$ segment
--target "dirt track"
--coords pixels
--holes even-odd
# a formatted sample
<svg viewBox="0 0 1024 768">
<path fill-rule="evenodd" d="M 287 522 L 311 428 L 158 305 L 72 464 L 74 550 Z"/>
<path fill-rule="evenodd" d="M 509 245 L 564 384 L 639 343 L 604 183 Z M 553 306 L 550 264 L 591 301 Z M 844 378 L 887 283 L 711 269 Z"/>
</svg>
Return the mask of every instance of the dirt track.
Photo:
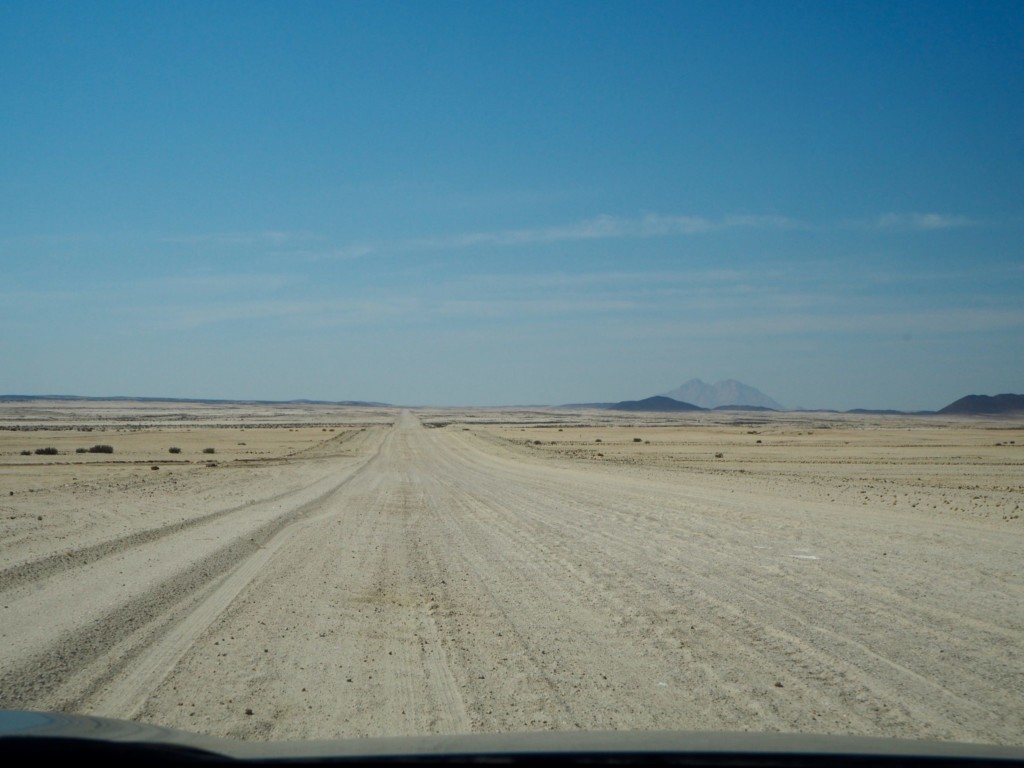
<svg viewBox="0 0 1024 768">
<path fill-rule="evenodd" d="M 219 481 L 202 507 L 121 527 L 81 531 L 72 543 L 40 538 L 4 550 L 0 576 L 0 707 L 84 711 L 243 738 L 305 738 L 556 729 L 780 730 L 1024 744 L 1024 539 L 1020 527 L 962 516 L 930 518 L 906 505 L 870 505 L 760 485 L 758 479 L 611 465 L 521 448 L 484 429 L 426 428 L 413 413 L 402 412 L 394 425 L 347 436 L 348 456 L 324 452 Z"/>
</svg>

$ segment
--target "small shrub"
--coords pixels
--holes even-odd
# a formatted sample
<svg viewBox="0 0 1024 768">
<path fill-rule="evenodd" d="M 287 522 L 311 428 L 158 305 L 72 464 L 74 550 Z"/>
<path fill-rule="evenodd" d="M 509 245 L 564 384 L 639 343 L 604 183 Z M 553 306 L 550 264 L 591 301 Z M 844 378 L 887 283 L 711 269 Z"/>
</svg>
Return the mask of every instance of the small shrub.
<svg viewBox="0 0 1024 768">
<path fill-rule="evenodd" d="M 643 439 L 636 437 L 632 439 L 634 443 L 641 443 Z"/>
<path fill-rule="evenodd" d="M 170 447 L 169 449 L 169 453 L 174 454 L 180 454 L 182 450 L 178 447 Z"/>
<path fill-rule="evenodd" d="M 213 454 L 215 453 L 215 449 L 211 447 L 207 447 L 209 448 L 204 448 L 202 452 L 205 454 Z"/>
<path fill-rule="evenodd" d="M 87 450 L 91 453 L 99 453 L 112 454 L 114 451 L 113 447 L 109 445 L 95 445 Z"/>
<path fill-rule="evenodd" d="M 26 456 L 32 455 L 31 451 L 26 449 L 21 451 L 21 455 Z"/>
<path fill-rule="evenodd" d="M 599 438 L 597 438 L 596 440 L 595 438 L 595 443 L 600 443 L 603 441 Z"/>
<path fill-rule="evenodd" d="M 80 447 L 76 449 L 76 453 L 82 454 L 88 452 L 88 448 Z"/>
<path fill-rule="evenodd" d="M 151 470 L 159 470 L 159 466 L 157 465 L 152 465 L 151 468 Z"/>
<path fill-rule="evenodd" d="M 720 452 L 716 452 L 718 453 L 715 453 L 715 458 L 723 458 L 724 454 Z"/>
<path fill-rule="evenodd" d="M 539 440 L 535 440 L 534 443 L 534 445 L 540 445 L 543 443 Z"/>
<path fill-rule="evenodd" d="M 33 452 L 37 455 L 58 455 L 58 449 L 51 447 L 47 447 L 45 448 L 38 448 Z"/>
</svg>

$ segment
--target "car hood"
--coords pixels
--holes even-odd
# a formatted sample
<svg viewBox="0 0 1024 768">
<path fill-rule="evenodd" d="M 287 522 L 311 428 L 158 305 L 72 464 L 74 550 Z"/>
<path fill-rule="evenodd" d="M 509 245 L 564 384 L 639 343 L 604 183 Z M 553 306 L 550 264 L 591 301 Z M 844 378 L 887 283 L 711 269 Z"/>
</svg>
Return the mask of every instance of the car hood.
<svg viewBox="0 0 1024 768">
<path fill-rule="evenodd" d="M 849 758 L 866 758 L 892 764 L 926 764 L 965 760 L 985 764 L 1024 764 L 1024 747 L 806 734 L 638 731 L 628 732 L 547 732 L 447 735 L 390 738 L 257 742 L 212 737 L 143 723 L 82 715 L 46 712 L 0 711 L 0 756 L 15 744 L 27 749 L 47 744 L 108 745 L 162 749 L 179 756 L 214 756 L 230 760 L 257 761 L 389 758 L 473 758 L 490 757 L 519 758 L 510 762 L 534 763 L 540 757 L 555 757 L 566 763 L 584 757 L 589 765 L 602 763 L 596 756 L 705 756 L 710 764 L 727 764 L 721 758 L 730 757 L 729 765 L 762 765 L 764 758 L 771 758 L 774 766 L 783 755 L 791 759 L 790 765 L 807 764 L 827 756 L 835 758 L 838 764 L 852 764 Z"/>
</svg>

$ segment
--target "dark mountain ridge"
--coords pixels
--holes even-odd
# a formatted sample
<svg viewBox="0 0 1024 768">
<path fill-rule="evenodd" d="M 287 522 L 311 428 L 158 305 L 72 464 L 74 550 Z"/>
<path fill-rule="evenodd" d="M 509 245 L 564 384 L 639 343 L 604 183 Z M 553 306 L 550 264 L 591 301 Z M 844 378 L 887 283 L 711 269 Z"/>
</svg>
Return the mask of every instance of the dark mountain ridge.
<svg viewBox="0 0 1024 768">
<path fill-rule="evenodd" d="M 993 396 L 983 395 L 968 395 L 957 400 L 936 412 L 942 415 L 994 415 L 1024 412 L 1024 395 L 1007 393 Z"/>
<path fill-rule="evenodd" d="M 622 401 L 609 406 L 608 410 L 633 411 L 651 411 L 664 412 L 697 411 L 707 410 L 693 404 L 676 400 L 666 396 L 653 396 L 641 400 L 633 401 Z"/>
</svg>

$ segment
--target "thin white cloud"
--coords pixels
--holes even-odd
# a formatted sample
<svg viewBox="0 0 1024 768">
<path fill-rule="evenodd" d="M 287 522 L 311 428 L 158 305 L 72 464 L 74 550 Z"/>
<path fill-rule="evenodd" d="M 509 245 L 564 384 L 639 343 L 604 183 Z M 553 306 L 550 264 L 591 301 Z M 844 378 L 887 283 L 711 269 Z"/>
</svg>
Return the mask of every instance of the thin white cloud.
<svg viewBox="0 0 1024 768">
<path fill-rule="evenodd" d="M 649 214 L 640 217 L 629 218 L 605 215 L 566 224 L 548 227 L 465 232 L 439 236 L 409 238 L 400 240 L 356 243 L 318 255 L 316 258 L 352 258 L 369 255 L 376 252 L 412 252 L 422 250 L 440 250 L 544 244 L 577 241 L 682 236 L 737 229 L 791 229 L 804 227 L 800 221 L 786 217 L 754 215 L 736 215 L 715 219 L 697 216 Z"/>
<path fill-rule="evenodd" d="M 309 232 L 299 232 L 268 230 L 247 232 L 222 232 L 176 235 L 162 237 L 163 242 L 196 245 L 213 245 L 246 247 L 263 246 L 272 246 L 281 247 L 319 240 L 319 236 Z"/>
<path fill-rule="evenodd" d="M 925 310 L 898 312 L 869 312 L 857 314 L 839 315 L 810 314 L 806 315 L 782 315 L 765 319 L 764 329 L 784 333 L 817 333 L 821 332 L 858 334 L 867 333 L 900 333 L 913 332 L 918 334 L 941 333 L 976 333 L 1024 327 L 1024 312 L 1010 309 L 965 309 Z"/>
<path fill-rule="evenodd" d="M 735 215 L 726 217 L 722 220 L 723 228 L 746 228 L 769 229 L 805 229 L 809 227 L 806 223 L 794 218 L 771 215 Z"/>
<path fill-rule="evenodd" d="M 333 250 L 324 256 L 335 259 L 355 259 L 369 255 L 374 252 L 375 247 L 368 244 L 354 244 Z"/>
<path fill-rule="evenodd" d="M 166 330 L 195 330 L 217 324 L 266 320 L 297 321 L 308 327 L 364 326 L 395 321 L 417 325 L 433 319 L 451 318 L 460 320 L 511 318 L 634 311 L 638 306 L 630 300 L 593 298 L 503 299 L 496 300 L 445 298 L 429 300 L 411 296 L 372 300 L 352 301 L 346 300 L 280 301 L 274 300 L 221 302 L 208 306 L 165 306 L 155 313 L 161 319 L 159 326 Z"/>
<path fill-rule="evenodd" d="M 234 275 L 218 274 L 198 274 L 163 278 L 150 284 L 144 282 L 137 284 L 137 288 L 155 288 L 162 291 L 214 293 L 263 292 L 270 292 L 302 282 L 301 278 L 293 275 L 275 274 L 238 274 Z"/>
<path fill-rule="evenodd" d="M 572 290 L 605 288 L 617 290 L 647 286 L 661 287 L 682 282 L 688 285 L 714 285 L 752 279 L 749 274 L 733 269 L 706 269 L 679 271 L 619 271 L 574 273 L 562 272 L 515 274 L 475 274 L 460 278 L 448 284 L 470 291 L 485 288 L 499 289 L 503 291 L 526 291 L 568 289 Z M 758 278 L 764 280 L 765 273 L 761 272 Z"/>
<path fill-rule="evenodd" d="M 600 216 L 589 220 L 547 228 L 531 228 L 489 231 L 468 232 L 436 237 L 413 238 L 393 244 L 398 250 L 441 249 L 463 248 L 481 246 L 501 246 L 550 243 L 563 241 L 592 240 L 622 237 L 630 234 L 630 222 L 608 216 Z"/>
<path fill-rule="evenodd" d="M 935 213 L 888 213 L 880 216 L 874 221 L 876 227 L 884 229 L 897 229 L 927 231 L 941 230 L 961 227 L 974 226 L 977 222 L 965 216 Z"/>
<path fill-rule="evenodd" d="M 342 300 L 252 300 L 227 302 L 221 301 L 209 306 L 190 306 L 168 305 L 159 309 L 156 315 L 161 318 L 159 325 L 163 330 L 194 330 L 213 325 L 243 321 L 252 322 L 264 320 L 297 321 L 310 326 L 357 326 L 407 316 L 415 316 L 420 310 L 421 302 L 417 299 L 392 299 L 352 301 Z"/>
<path fill-rule="evenodd" d="M 794 228 L 801 225 L 798 221 L 784 217 L 740 215 L 714 219 L 699 216 L 649 214 L 638 218 L 628 218 L 603 215 L 583 221 L 552 227 L 465 233 L 439 238 L 429 238 L 406 241 L 410 246 L 449 247 L 463 247 L 479 245 L 509 245 L 620 238 L 641 238 L 678 235 L 691 235 L 740 228 Z"/>
<path fill-rule="evenodd" d="M 935 334 L 987 333 L 1024 328 L 1024 311 L 1003 308 L 983 309 L 926 310 L 897 312 L 882 311 L 840 314 L 817 312 L 754 313 L 741 316 L 726 312 L 709 312 L 704 316 L 679 318 L 670 323 L 641 321 L 621 324 L 614 329 L 617 334 L 637 338 L 740 338 L 804 336 L 809 334 L 854 335 L 872 334 L 878 336 L 912 334 L 920 338 Z"/>
<path fill-rule="evenodd" d="M 160 316 L 164 318 L 162 326 L 180 329 L 194 329 L 218 323 L 237 321 L 253 321 L 262 319 L 291 317 L 317 312 L 320 305 L 316 302 L 288 301 L 241 301 L 230 303 L 220 302 L 215 306 L 185 307 L 170 307 L 162 309 Z"/>
<path fill-rule="evenodd" d="M 573 299 L 548 299 L 546 300 L 499 300 L 495 301 L 475 300 L 452 300 L 441 302 L 436 309 L 439 314 L 446 316 L 467 316 L 479 318 L 513 317 L 589 313 L 625 312 L 637 309 L 637 305 L 629 300 Z"/>
</svg>

